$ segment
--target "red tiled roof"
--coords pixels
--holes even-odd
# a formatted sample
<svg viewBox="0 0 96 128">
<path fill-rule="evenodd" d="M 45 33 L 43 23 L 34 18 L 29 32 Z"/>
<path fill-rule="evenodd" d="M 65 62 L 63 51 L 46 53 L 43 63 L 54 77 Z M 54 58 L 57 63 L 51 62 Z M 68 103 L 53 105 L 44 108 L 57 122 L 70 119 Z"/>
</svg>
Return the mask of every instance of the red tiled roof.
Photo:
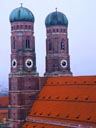
<svg viewBox="0 0 96 128">
<path fill-rule="evenodd" d="M 70 128 L 66 126 L 56 126 L 54 127 L 54 125 L 47 124 L 37 123 L 26 122 L 23 127 L 23 128 Z"/>
<path fill-rule="evenodd" d="M 1 107 L 4 106 L 2 107 L 8 106 L 8 96 L 0 96 L 0 107 Z"/>
<path fill-rule="evenodd" d="M 0 119 L 6 118 L 7 120 L 8 116 L 8 109 L 3 107 L 8 107 L 8 96 L 0 96 L 0 108 L 2 108 L 4 109 L 0 109 Z"/>
<path fill-rule="evenodd" d="M 42 124 L 46 124 L 47 121 L 47 124 L 53 125 L 53 123 L 58 123 L 58 124 L 66 122 L 75 124 L 88 125 L 96 126 L 96 76 L 83 76 L 81 77 L 62 77 L 48 78 L 47 81 L 46 85 L 44 86 L 39 95 L 38 98 L 32 107 L 28 116 L 27 117 L 27 121 L 36 123 L 36 124 L 40 123 L 40 122 L 42 119 L 45 123 Z M 27 128 L 30 128 L 31 127 L 31 123 L 30 126 Z M 55 125 L 53 126 L 55 126 L 54 128 L 57 126 Z M 35 128 L 39 128 L 39 125 L 38 127 Z M 67 126 L 66 124 L 65 126 Z M 24 126 L 23 128 L 25 128 Z M 28 122 L 27 123 L 28 125 Z M 33 126 L 33 123 L 32 124 Z"/>
<path fill-rule="evenodd" d="M 7 120 L 8 116 L 8 110 L 0 110 L 0 119 L 6 118 Z"/>
</svg>

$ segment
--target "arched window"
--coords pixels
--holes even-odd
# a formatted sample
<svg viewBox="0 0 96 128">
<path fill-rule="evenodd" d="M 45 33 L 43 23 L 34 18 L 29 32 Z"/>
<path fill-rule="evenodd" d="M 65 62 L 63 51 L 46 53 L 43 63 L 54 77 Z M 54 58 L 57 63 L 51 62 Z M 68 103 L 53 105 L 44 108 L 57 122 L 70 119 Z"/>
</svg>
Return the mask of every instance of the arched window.
<svg viewBox="0 0 96 128">
<path fill-rule="evenodd" d="M 54 38 L 53 43 L 53 49 L 54 53 L 56 53 L 57 55 L 58 51 L 58 37 L 57 34 Z"/>
<path fill-rule="evenodd" d="M 16 49 L 16 40 L 14 38 L 13 43 L 13 49 Z"/>
<path fill-rule="evenodd" d="M 30 40 L 28 39 L 26 39 L 26 48 L 30 48 Z"/>
<path fill-rule="evenodd" d="M 48 50 L 51 51 L 52 49 L 52 44 L 50 40 L 48 42 Z"/>
<path fill-rule="evenodd" d="M 64 41 L 63 39 L 61 42 L 61 50 L 64 50 L 65 46 Z"/>
</svg>

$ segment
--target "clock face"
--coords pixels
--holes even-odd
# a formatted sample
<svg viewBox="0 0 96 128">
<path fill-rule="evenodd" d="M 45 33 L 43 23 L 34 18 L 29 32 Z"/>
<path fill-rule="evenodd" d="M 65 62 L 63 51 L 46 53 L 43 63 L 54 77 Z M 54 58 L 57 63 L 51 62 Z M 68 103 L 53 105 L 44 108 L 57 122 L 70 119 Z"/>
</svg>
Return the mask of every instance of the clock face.
<svg viewBox="0 0 96 128">
<path fill-rule="evenodd" d="M 62 68 L 66 68 L 67 66 L 67 60 L 63 60 L 65 59 L 61 60 L 60 64 Z"/>
<path fill-rule="evenodd" d="M 12 67 L 15 68 L 16 68 L 17 64 L 17 63 L 16 59 L 13 59 L 12 62 Z"/>
<path fill-rule="evenodd" d="M 25 63 L 26 67 L 28 68 L 32 68 L 33 64 L 33 63 L 32 59 L 27 59 Z"/>
</svg>

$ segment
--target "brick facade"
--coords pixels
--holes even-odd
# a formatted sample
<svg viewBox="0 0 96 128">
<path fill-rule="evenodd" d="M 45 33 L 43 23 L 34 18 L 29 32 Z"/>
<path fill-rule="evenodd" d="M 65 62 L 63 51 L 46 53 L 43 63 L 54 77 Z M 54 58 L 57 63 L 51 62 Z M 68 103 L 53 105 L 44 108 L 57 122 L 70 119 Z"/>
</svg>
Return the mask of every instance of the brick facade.
<svg viewBox="0 0 96 128">
<path fill-rule="evenodd" d="M 68 37 L 67 26 L 59 26 L 55 25 L 57 26 L 52 26 L 46 27 L 46 36 L 47 34 L 46 43 L 46 69 L 45 76 L 66 76 L 70 75 L 69 76 L 73 74 L 71 73 L 70 68 L 70 62 L 69 49 L 68 44 L 69 46 Z"/>
<path fill-rule="evenodd" d="M 30 108 L 34 102 L 38 93 L 39 93 L 39 78 L 38 74 L 36 70 L 36 60 L 35 47 L 34 28 L 34 24 L 31 22 L 14 22 L 12 23 L 11 24 L 11 71 L 9 75 L 9 111 L 8 113 L 9 117 L 9 121 L 11 121 L 10 128 L 20 128 L 24 122 L 25 120 L 25 118 L 28 113 Z"/>
<path fill-rule="evenodd" d="M 10 18 L 11 28 L 11 64 L 9 78 L 9 111 L 8 113 L 9 117 L 9 121 L 11 121 L 10 128 L 21 128 L 22 125 L 25 121 L 25 119 L 37 96 L 40 91 L 45 84 L 47 80 L 47 77 L 52 76 L 50 77 L 59 76 L 71 76 L 72 74 L 70 70 L 70 62 L 69 49 L 68 45 L 69 45 L 68 41 L 67 26 L 65 25 L 60 26 L 60 25 L 53 26 L 49 27 L 47 25 L 46 30 L 47 37 L 46 40 L 46 70 L 44 75 L 46 76 L 42 77 L 39 77 L 39 76 L 36 69 L 36 60 L 35 47 L 34 26 L 34 17 L 31 23 L 29 16 L 27 14 L 28 22 L 27 20 L 25 21 L 26 18 L 23 11 L 19 11 L 23 9 L 24 8 L 20 7 L 18 12 L 14 14 L 15 18 L 13 18 L 13 14 L 11 14 L 11 20 Z M 27 10 L 29 15 L 31 12 Z M 17 19 L 17 14 L 18 14 L 18 18 Z M 23 20 L 20 19 L 24 18 L 23 19 Z"/>
</svg>

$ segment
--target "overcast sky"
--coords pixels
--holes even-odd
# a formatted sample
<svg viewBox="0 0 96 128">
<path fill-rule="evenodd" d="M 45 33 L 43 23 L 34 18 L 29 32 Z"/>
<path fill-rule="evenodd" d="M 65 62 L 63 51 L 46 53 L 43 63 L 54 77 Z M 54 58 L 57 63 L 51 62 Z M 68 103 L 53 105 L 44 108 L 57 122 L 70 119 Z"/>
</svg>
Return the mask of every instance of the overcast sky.
<svg viewBox="0 0 96 128">
<path fill-rule="evenodd" d="M 0 53 L 1 57 L 0 62 L 0 84 L 5 85 L 3 86 L 8 86 L 8 75 L 10 72 L 10 29 L 9 16 L 12 10 L 20 6 L 20 3 L 23 3 L 23 6 L 26 7 L 31 10 L 35 17 L 35 31 L 34 35 L 35 35 L 36 55 L 37 65 L 37 69 L 41 77 L 44 74 L 45 70 L 45 41 L 46 37 L 45 28 L 45 19 L 48 14 L 56 10 L 54 9 L 58 7 L 58 11 L 60 11 L 64 13 L 67 17 L 69 22 L 68 28 L 69 46 L 70 57 L 71 65 L 71 70 L 75 76 L 88 75 L 96 75 L 96 0 L 3 0 L 0 9 L 0 28 L 1 32 L 0 37 L 1 38 L 0 45 Z"/>
</svg>

